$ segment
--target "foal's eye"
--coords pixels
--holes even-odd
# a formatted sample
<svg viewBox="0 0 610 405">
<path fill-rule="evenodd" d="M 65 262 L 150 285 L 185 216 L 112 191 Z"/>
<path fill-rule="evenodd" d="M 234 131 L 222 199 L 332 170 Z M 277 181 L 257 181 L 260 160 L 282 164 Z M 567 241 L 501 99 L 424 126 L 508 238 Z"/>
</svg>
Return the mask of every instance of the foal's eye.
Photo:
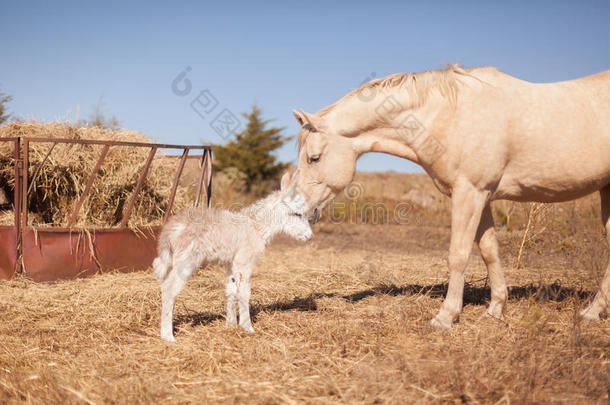
<svg viewBox="0 0 610 405">
<path fill-rule="evenodd" d="M 319 154 L 314 156 L 313 156 L 309 158 L 309 163 L 314 163 L 319 161 L 320 160 L 320 156 L 322 155 Z"/>
<path fill-rule="evenodd" d="M 299 213 L 295 213 L 297 212 L 293 213 L 292 214 L 292 215 L 297 217 L 299 218 L 303 218 L 303 214 Z"/>
</svg>

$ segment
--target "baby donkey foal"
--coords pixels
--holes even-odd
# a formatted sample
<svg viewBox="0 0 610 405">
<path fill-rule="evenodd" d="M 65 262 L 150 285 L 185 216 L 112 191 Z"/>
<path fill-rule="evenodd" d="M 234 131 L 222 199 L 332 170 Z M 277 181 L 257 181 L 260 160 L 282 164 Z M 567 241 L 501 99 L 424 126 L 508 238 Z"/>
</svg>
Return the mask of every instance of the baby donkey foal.
<svg viewBox="0 0 610 405">
<path fill-rule="evenodd" d="M 289 187 L 290 177 L 288 172 L 282 178 L 280 190 L 238 212 L 233 212 L 211 208 L 203 211 L 190 209 L 169 219 L 159 236 L 158 257 L 153 261 L 154 274 L 161 286 L 162 300 L 161 325 L 161 338 L 168 341 L 174 341 L 172 316 L 175 300 L 187 281 L 199 267 L 214 263 L 227 264 L 227 282 L 226 286 L 227 308 L 226 323 L 228 327 L 237 325 L 236 303 L 239 305 L 239 326 L 250 332 L 254 332 L 249 314 L 250 284 L 251 274 L 256 263 L 262 256 L 266 246 L 276 234 L 283 233 L 302 241 L 312 238 L 312 231 L 304 214 L 305 202 L 302 196 L 295 191 L 295 182 Z"/>
</svg>

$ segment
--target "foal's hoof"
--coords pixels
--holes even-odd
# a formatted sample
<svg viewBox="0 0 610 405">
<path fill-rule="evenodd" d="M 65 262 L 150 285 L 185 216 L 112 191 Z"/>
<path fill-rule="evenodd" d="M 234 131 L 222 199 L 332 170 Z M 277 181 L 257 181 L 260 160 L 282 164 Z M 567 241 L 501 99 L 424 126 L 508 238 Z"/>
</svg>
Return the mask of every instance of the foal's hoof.
<svg viewBox="0 0 610 405">
<path fill-rule="evenodd" d="M 161 338 L 166 341 L 169 342 L 175 342 L 175 339 L 173 335 L 165 336 L 161 335 Z"/>
<path fill-rule="evenodd" d="M 451 322 L 447 322 L 440 319 L 439 315 L 437 315 L 430 321 L 430 325 L 435 328 L 441 330 L 450 330 L 451 328 Z"/>
<path fill-rule="evenodd" d="M 255 333 L 255 331 L 251 325 L 244 326 L 240 325 L 243 330 L 249 333 Z"/>
</svg>

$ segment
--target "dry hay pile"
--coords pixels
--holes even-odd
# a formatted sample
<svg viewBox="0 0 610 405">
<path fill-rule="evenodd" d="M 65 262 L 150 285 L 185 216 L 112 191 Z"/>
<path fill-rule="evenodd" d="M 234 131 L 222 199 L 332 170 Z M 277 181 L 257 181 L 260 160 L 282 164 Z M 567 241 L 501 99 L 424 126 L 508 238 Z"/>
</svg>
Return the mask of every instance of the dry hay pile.
<svg viewBox="0 0 610 405">
<path fill-rule="evenodd" d="M 30 191 L 29 196 L 30 224 L 41 226 L 66 226 L 103 149 L 103 145 L 56 144 L 45 162 L 45 157 L 53 144 L 33 142 L 30 144 L 29 167 Z M 80 211 L 74 226 L 91 228 L 114 226 L 119 224 L 132 196 L 150 148 L 112 146 L 109 151 L 99 171 L 92 188 Z M 178 160 L 159 156 L 154 159 L 133 210 L 129 223 L 130 227 L 158 225 L 165 212 Z M 62 123 L 25 122 L 8 124 L 0 128 L 0 138 L 15 137 L 37 137 L 98 140 L 150 143 L 151 139 L 140 133 L 126 130 L 110 130 L 94 127 L 77 127 Z M 4 188 L 11 202 L 14 189 L 14 158 L 13 143 L 0 141 L 0 188 Z M 174 202 L 174 211 L 187 206 L 187 191 L 179 189 Z M 0 224 L 12 224 L 13 211 L 6 210 L 0 217 Z"/>
</svg>

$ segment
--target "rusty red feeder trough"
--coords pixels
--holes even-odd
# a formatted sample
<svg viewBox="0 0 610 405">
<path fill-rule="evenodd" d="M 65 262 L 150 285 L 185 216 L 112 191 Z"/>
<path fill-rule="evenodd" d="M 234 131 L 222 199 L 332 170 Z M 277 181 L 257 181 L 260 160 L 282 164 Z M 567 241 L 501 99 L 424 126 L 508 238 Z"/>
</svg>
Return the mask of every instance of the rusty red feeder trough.
<svg viewBox="0 0 610 405">
<path fill-rule="evenodd" d="M 154 157 L 159 150 L 182 151 L 176 171 L 163 221 L 167 220 L 171 211 L 178 186 L 187 158 L 200 158 L 200 168 L 194 207 L 199 206 L 202 193 L 209 207 L 212 187 L 211 147 L 206 145 L 176 145 L 93 140 L 18 137 L 14 138 L 1 138 L 0 142 L 13 142 L 15 163 L 14 222 L 13 226 L 0 226 L 0 279 L 12 279 L 19 271 L 34 281 L 49 281 L 76 278 L 107 271 L 134 271 L 149 268 L 156 254 L 156 239 L 161 226 L 133 230 L 127 227 L 130 216 Z M 103 149 L 71 216 L 67 227 L 36 227 L 28 224 L 28 192 L 29 146 L 32 142 L 102 145 Z M 72 227 L 110 148 L 115 146 L 150 149 L 147 159 L 143 163 L 135 190 L 123 214 L 122 219 L 118 228 L 81 229 Z M 188 156 L 192 151 L 198 156 Z"/>
</svg>

